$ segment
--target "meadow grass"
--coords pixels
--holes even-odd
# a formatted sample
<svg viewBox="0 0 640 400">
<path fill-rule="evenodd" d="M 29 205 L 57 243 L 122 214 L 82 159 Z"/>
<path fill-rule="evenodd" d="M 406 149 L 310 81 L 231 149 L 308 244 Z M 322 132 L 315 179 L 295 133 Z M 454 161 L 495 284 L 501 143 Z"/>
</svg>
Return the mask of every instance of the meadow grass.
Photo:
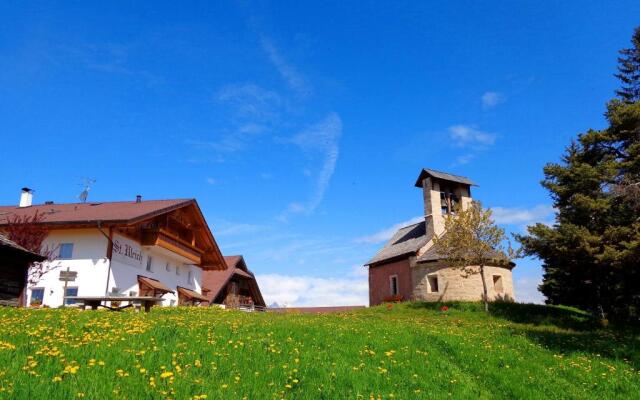
<svg viewBox="0 0 640 400">
<path fill-rule="evenodd" d="M 0 309 L 0 398 L 5 399 L 218 399 L 410 399 L 414 398 L 493 399 L 560 399 L 564 398 L 589 399 L 640 398 L 640 337 L 637 332 L 601 328 L 586 314 L 567 308 L 511 304 L 492 304 L 492 316 L 487 316 L 476 303 L 453 303 L 443 312 L 440 304 L 412 303 L 377 307 L 340 314 L 248 313 L 207 308 L 156 308 L 149 313 L 65 310 Z"/>
</svg>

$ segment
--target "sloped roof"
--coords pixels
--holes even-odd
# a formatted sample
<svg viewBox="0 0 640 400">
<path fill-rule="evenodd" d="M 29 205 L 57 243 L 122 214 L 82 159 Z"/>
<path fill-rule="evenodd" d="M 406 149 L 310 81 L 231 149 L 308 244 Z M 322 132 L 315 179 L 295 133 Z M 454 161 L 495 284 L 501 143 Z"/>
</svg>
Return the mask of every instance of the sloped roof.
<svg viewBox="0 0 640 400">
<path fill-rule="evenodd" d="M 247 269 L 246 265 L 242 256 L 240 255 L 235 255 L 231 256 L 224 256 L 225 263 L 227 264 L 228 268 L 236 268 Z"/>
<path fill-rule="evenodd" d="M 400 228 L 378 253 L 364 265 L 370 265 L 393 259 L 404 255 L 415 254 L 421 248 L 431 239 L 431 235 L 426 233 L 426 221 L 421 222 L 401 228 Z"/>
<path fill-rule="evenodd" d="M 427 176 L 439 179 L 456 182 L 468 185 L 477 186 L 473 181 L 466 177 L 452 174 L 431 169 L 426 169 L 426 168 L 421 171 L 419 176 L 415 184 L 416 187 L 422 187 L 422 182 Z"/>
<path fill-rule="evenodd" d="M 172 290 L 163 283 L 156 279 L 151 278 L 140 275 L 138 275 L 138 282 L 140 286 L 145 285 L 151 289 L 159 291 L 166 293 L 174 293 L 174 291 Z"/>
<path fill-rule="evenodd" d="M 13 249 L 16 253 L 21 253 L 26 256 L 33 259 L 33 261 L 42 261 L 47 258 L 38 254 L 28 250 L 14 242 L 10 240 L 4 235 L 0 234 L 0 246 L 9 248 Z"/>
<path fill-rule="evenodd" d="M 202 286 L 210 291 L 207 295 L 210 299 L 210 301 L 214 301 L 233 276 L 236 275 L 249 279 L 254 287 L 256 296 L 257 297 L 256 302 L 257 305 L 266 305 L 259 289 L 256 279 L 252 272 L 248 270 L 245 262 L 243 256 L 239 255 L 235 255 L 233 256 L 223 256 L 227 265 L 227 270 L 209 271 L 204 271 L 202 278 Z"/>
<path fill-rule="evenodd" d="M 178 293 L 192 300 L 203 301 L 208 301 L 208 298 L 201 294 L 194 291 L 190 289 L 179 286 L 177 288 Z"/>
<path fill-rule="evenodd" d="M 36 213 L 44 215 L 43 224 L 86 224 L 100 221 L 104 223 L 129 223 L 148 218 L 185 206 L 194 201 L 193 199 L 171 199 L 169 200 L 148 200 L 139 202 L 133 201 L 99 202 L 53 204 L 42 204 L 25 207 L 11 206 L 0 206 L 0 226 L 7 224 L 9 218 L 14 216 L 25 217 L 31 217 Z"/>
<path fill-rule="evenodd" d="M 426 250 L 424 254 L 417 258 L 417 263 L 424 262 L 431 262 L 440 260 L 443 257 L 437 252 L 436 246 L 432 246 Z M 500 252 L 493 250 L 485 253 L 486 260 L 490 261 L 494 261 L 502 259 Z M 511 268 L 515 267 L 515 263 L 510 261 L 508 264 Z"/>
</svg>

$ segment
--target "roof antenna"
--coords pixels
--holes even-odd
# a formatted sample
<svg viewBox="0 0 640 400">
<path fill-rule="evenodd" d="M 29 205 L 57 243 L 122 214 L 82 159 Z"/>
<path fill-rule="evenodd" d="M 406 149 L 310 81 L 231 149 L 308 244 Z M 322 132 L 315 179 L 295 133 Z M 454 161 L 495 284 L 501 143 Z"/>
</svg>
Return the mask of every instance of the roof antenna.
<svg viewBox="0 0 640 400">
<path fill-rule="evenodd" d="M 95 179 L 85 178 L 84 178 L 82 183 L 80 184 L 84 187 L 82 191 L 78 196 L 82 203 L 86 203 L 87 197 L 88 199 L 89 192 L 91 188 L 91 185 L 95 183 L 96 181 Z"/>
</svg>

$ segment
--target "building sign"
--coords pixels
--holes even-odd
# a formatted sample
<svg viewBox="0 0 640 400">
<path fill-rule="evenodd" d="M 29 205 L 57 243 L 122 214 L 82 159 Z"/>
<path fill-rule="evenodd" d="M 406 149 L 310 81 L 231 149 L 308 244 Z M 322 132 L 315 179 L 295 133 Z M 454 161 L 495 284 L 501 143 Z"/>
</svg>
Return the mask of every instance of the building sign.
<svg viewBox="0 0 640 400">
<path fill-rule="evenodd" d="M 142 251 L 139 245 L 135 242 L 122 236 L 114 235 L 113 239 L 112 260 L 137 267 L 142 267 Z"/>
<path fill-rule="evenodd" d="M 76 280 L 77 276 L 77 272 L 75 271 L 70 271 L 68 267 L 66 271 L 60 271 L 59 274 L 59 279 L 60 281 L 69 282 L 73 282 Z"/>
</svg>

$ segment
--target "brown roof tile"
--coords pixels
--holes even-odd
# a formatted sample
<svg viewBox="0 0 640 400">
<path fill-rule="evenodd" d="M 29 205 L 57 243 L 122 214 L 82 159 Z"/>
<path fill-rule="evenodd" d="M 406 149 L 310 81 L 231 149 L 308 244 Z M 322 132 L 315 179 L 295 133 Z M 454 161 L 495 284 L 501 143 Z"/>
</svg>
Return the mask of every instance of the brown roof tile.
<svg viewBox="0 0 640 400">
<path fill-rule="evenodd" d="M 258 297 L 256 300 L 256 305 L 265 305 L 255 277 L 247 268 L 244 259 L 241 255 L 236 255 L 232 256 L 223 256 L 227 265 L 227 269 L 219 271 L 213 270 L 209 270 L 203 271 L 202 280 L 202 286 L 210 291 L 207 295 L 210 299 L 213 302 L 218 295 L 234 275 L 238 275 L 251 280 L 253 285 L 255 285 L 256 296 Z"/>
<path fill-rule="evenodd" d="M 201 294 L 194 291 L 193 290 L 178 286 L 177 289 L 178 293 L 179 293 L 188 298 L 193 300 L 204 301 L 209 301 L 208 298 Z"/>
<path fill-rule="evenodd" d="M 43 204 L 26 207 L 10 206 L 0 206 L 0 226 L 7 224 L 7 219 L 16 216 L 32 216 L 37 212 L 45 216 L 43 223 L 52 224 L 87 224 L 99 221 L 103 223 L 128 223 L 143 219 L 178 208 L 182 207 L 194 201 L 193 199 L 173 199 L 171 200 L 152 200 L 142 201 L 138 203 L 134 201 L 75 203 L 53 204 Z"/>
</svg>

